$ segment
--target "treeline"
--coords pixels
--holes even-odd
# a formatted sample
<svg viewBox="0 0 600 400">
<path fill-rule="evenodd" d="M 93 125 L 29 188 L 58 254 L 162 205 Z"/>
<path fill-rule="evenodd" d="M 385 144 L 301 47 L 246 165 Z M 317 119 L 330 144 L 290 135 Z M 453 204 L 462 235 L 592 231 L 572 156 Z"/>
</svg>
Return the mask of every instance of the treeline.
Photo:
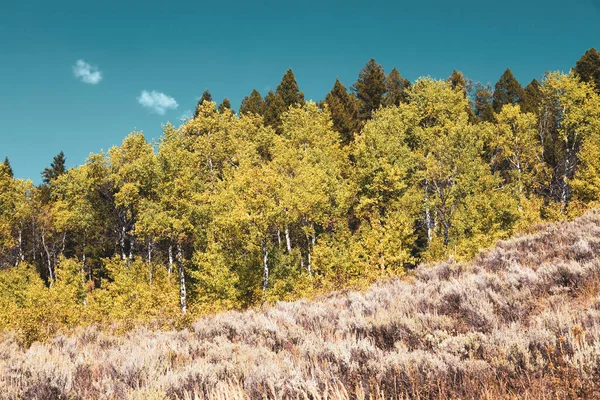
<svg viewBox="0 0 600 400">
<path fill-rule="evenodd" d="M 245 98 L 237 115 L 224 103 L 217 107 L 206 91 L 193 117 L 177 128 L 168 123 L 159 142 L 150 143 L 137 131 L 106 153 L 92 154 L 84 165 L 67 170 L 62 152 L 43 173 L 44 183 L 36 188 L 31 182 L 13 178 L 8 159 L 0 169 L 0 326 L 17 326 L 35 339 L 46 334 L 38 328 L 53 320 L 56 326 L 103 321 L 176 320 L 179 314 L 195 315 L 210 311 L 245 307 L 279 299 L 292 299 L 315 292 L 371 283 L 374 279 L 399 273 L 421 261 L 446 257 L 469 258 L 479 250 L 537 223 L 576 215 L 598 203 L 600 188 L 600 57 L 594 49 L 587 52 L 570 74 L 550 73 L 523 89 L 508 69 L 493 89 L 472 84 L 456 70 L 447 81 L 422 78 L 411 84 L 394 69 L 388 76 L 374 60 L 369 60 L 350 92 L 338 81 L 322 103 L 306 102 L 290 70 L 280 85 L 263 99 L 257 91 Z"/>
</svg>

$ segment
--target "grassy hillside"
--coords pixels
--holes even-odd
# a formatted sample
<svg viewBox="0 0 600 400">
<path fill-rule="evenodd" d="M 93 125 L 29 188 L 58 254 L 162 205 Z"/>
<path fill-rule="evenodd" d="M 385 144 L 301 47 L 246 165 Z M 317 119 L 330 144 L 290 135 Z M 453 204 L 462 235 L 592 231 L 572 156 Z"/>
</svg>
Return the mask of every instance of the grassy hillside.
<svg viewBox="0 0 600 400">
<path fill-rule="evenodd" d="M 594 211 L 572 222 L 545 226 L 537 233 L 502 242 L 470 263 L 447 262 L 418 268 L 410 279 L 380 282 L 364 293 L 340 292 L 313 302 L 280 303 L 268 309 L 226 313 L 198 320 L 191 328 L 179 332 L 138 330 L 116 337 L 89 327 L 72 336 L 59 336 L 44 344 L 34 343 L 28 350 L 19 346 L 16 338 L 5 334 L 0 343 L 0 397 L 36 399 L 61 398 L 217 399 L 268 398 L 328 399 L 365 398 L 600 398 L 600 212 Z"/>
</svg>

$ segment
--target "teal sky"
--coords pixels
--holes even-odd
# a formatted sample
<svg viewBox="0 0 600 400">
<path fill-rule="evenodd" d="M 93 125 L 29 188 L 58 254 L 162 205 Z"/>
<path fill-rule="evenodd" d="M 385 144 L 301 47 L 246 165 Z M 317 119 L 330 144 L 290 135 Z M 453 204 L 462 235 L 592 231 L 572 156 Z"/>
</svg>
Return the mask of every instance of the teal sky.
<svg viewBox="0 0 600 400">
<path fill-rule="evenodd" d="M 422 76 L 445 78 L 456 68 L 473 80 L 494 83 L 508 66 L 523 85 L 548 70 L 568 71 L 589 47 L 600 47 L 600 0 L 546 1 L 531 0 L 487 2 L 466 0 L 446 1 L 425 0 L 415 1 L 352 0 L 224 2 L 131 0 L 92 2 L 78 0 L 60 1 L 0 0 L 0 157 L 8 156 L 16 176 L 40 182 L 40 173 L 60 150 L 65 152 L 69 167 L 83 163 L 89 154 L 116 146 L 131 130 L 143 130 L 148 139 L 160 137 L 163 122 L 180 123 L 181 116 L 191 112 L 204 89 L 209 89 L 217 102 L 228 96 L 235 108 L 255 87 L 264 95 L 268 89 L 276 87 L 287 68 L 292 68 L 307 99 L 321 100 L 331 88 L 336 76 L 349 87 L 368 59 L 373 57 L 389 72 L 394 66 L 410 81 Z M 79 76 L 73 68 L 81 59 Z"/>
</svg>

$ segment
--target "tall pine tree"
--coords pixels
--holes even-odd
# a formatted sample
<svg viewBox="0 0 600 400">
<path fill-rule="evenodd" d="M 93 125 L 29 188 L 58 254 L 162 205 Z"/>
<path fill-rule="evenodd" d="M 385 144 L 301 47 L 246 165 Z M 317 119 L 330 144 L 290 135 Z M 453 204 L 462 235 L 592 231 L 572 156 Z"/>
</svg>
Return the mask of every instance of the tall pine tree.
<svg viewBox="0 0 600 400">
<path fill-rule="evenodd" d="M 272 90 L 265 96 L 265 103 L 264 120 L 266 125 L 273 127 L 279 132 L 281 125 L 281 120 L 280 118 L 284 111 L 285 112 L 287 108 L 285 103 L 283 99 L 279 93 Z"/>
<path fill-rule="evenodd" d="M 3 164 L 4 167 L 6 172 L 11 178 L 14 177 L 14 172 L 12 168 L 9 160 L 7 156 L 6 156 L 4 161 Z"/>
<path fill-rule="evenodd" d="M 409 89 L 411 84 L 410 81 L 402 77 L 399 72 L 395 67 L 386 78 L 386 92 L 383 99 L 384 106 L 398 105 L 401 103 L 405 103 L 408 101 L 407 94 L 407 89 Z"/>
<path fill-rule="evenodd" d="M 348 144 L 353 140 L 354 134 L 358 129 L 359 124 L 357 119 L 358 107 L 355 97 L 351 95 L 340 81 L 337 78 L 332 89 L 326 96 L 325 101 L 328 106 L 332 119 L 334 129 L 339 132 L 343 143 Z"/>
<path fill-rule="evenodd" d="M 384 95 L 386 92 L 386 76 L 383 67 L 371 58 L 360 72 L 357 82 L 351 87 L 359 102 L 359 110 L 358 114 L 361 121 L 367 120 L 371 118 L 373 111 L 378 109 L 382 103 Z"/>
<path fill-rule="evenodd" d="M 290 106 L 304 103 L 304 94 L 300 90 L 295 78 L 293 71 L 289 68 L 284 75 L 281 82 L 277 87 L 277 92 L 281 97 L 285 106 L 286 111 Z"/>
<path fill-rule="evenodd" d="M 523 89 L 512 73 L 508 67 L 495 85 L 492 104 L 494 111 L 498 114 L 501 110 L 503 105 L 508 104 L 515 104 L 519 103 L 523 95 Z"/>
<path fill-rule="evenodd" d="M 45 185 L 50 185 L 52 181 L 58 177 L 66 172 L 66 157 L 62 151 L 54 157 L 52 162 L 49 168 L 45 168 L 41 174 L 42 176 L 42 180 Z"/>
<path fill-rule="evenodd" d="M 242 101 L 239 111 L 240 115 L 249 113 L 263 116 L 265 112 L 265 103 L 260 94 L 255 88 L 248 97 L 247 95 Z"/>
<path fill-rule="evenodd" d="M 523 91 L 522 97 L 519 103 L 521 108 L 521 111 L 527 113 L 532 113 L 537 114 L 539 108 L 541 104 L 542 96 L 541 86 L 539 82 L 534 78 L 526 87 Z"/>
<path fill-rule="evenodd" d="M 224 110 L 231 110 L 231 104 L 228 98 L 224 98 L 222 102 L 219 104 L 218 109 L 219 113 L 222 113 L 226 111 Z"/>
<path fill-rule="evenodd" d="M 582 81 L 592 84 L 595 88 L 596 92 L 600 93 L 600 53 L 594 47 L 585 52 L 585 54 L 578 60 L 574 69 L 575 74 L 579 76 Z"/>
<path fill-rule="evenodd" d="M 481 122 L 485 121 L 490 122 L 494 121 L 494 113 L 492 105 L 493 94 L 490 85 L 483 85 L 479 83 L 475 86 L 474 102 L 474 115 L 476 119 Z"/>
</svg>

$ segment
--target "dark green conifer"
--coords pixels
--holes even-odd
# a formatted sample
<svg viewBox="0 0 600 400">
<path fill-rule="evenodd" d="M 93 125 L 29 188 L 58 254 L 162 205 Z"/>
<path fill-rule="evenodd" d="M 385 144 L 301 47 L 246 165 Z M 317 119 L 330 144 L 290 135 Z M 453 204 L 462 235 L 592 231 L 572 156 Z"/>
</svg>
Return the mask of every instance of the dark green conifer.
<svg viewBox="0 0 600 400">
<path fill-rule="evenodd" d="M 384 106 L 398 105 L 401 103 L 405 103 L 408 101 L 407 94 L 407 89 L 409 89 L 411 85 L 410 81 L 402 77 L 399 72 L 395 67 L 386 78 L 386 92 L 384 96 L 383 101 Z"/>
<path fill-rule="evenodd" d="M 475 93 L 473 97 L 473 101 L 474 115 L 477 120 L 483 122 L 483 121 L 492 122 L 494 121 L 494 111 L 492 105 L 493 96 L 492 91 L 490 85 L 483 85 L 479 83 L 475 86 Z"/>
<path fill-rule="evenodd" d="M 523 95 L 521 100 L 519 104 L 522 112 L 528 112 L 537 114 L 540 105 L 542 100 L 542 95 L 541 86 L 537 80 L 533 79 L 526 87 L 523 91 Z"/>
<path fill-rule="evenodd" d="M 224 98 L 222 102 L 220 103 L 218 107 L 218 111 L 219 113 L 223 113 L 226 110 L 231 110 L 231 104 L 228 98 Z"/>
<path fill-rule="evenodd" d="M 277 93 L 279 94 L 285 105 L 285 109 L 289 108 L 290 106 L 304 103 L 304 94 L 300 90 L 293 73 L 291 69 L 288 69 L 284 75 L 281 82 L 277 87 Z"/>
<path fill-rule="evenodd" d="M 503 105 L 510 104 L 515 104 L 519 103 L 523 94 L 523 89 L 512 73 L 510 69 L 507 68 L 496 84 L 493 96 L 492 106 L 495 112 L 497 113 L 501 111 Z"/>
<path fill-rule="evenodd" d="M 279 93 L 272 90 L 265 96 L 265 105 L 264 120 L 266 125 L 274 127 L 279 133 L 281 124 L 281 116 L 287 109 L 286 105 L 284 101 Z"/>
<path fill-rule="evenodd" d="M 582 81 L 592 84 L 596 88 L 596 92 L 600 93 L 600 53 L 595 48 L 591 48 L 586 51 L 584 55 L 578 60 L 574 69 L 574 73 L 579 76 Z"/>
<path fill-rule="evenodd" d="M 265 112 L 265 103 L 262 97 L 258 91 L 255 88 L 250 95 L 245 97 L 242 101 L 239 111 L 240 115 L 244 114 L 251 113 L 263 116 Z"/>
<path fill-rule="evenodd" d="M 4 161 L 3 164 L 5 171 L 10 177 L 14 177 L 14 172 L 12 168 L 9 160 L 7 156 L 6 156 Z"/>
<path fill-rule="evenodd" d="M 353 140 L 354 134 L 358 129 L 359 124 L 357 119 L 358 107 L 356 98 L 349 93 L 344 85 L 337 78 L 332 89 L 326 96 L 325 102 L 331 114 L 334 129 L 340 133 L 341 139 L 343 144 L 348 144 Z"/>
<path fill-rule="evenodd" d="M 365 66 L 359 73 L 359 77 L 357 81 L 352 87 L 352 91 L 356 96 L 359 102 L 359 109 L 358 116 L 361 121 L 367 120 L 371 118 L 373 111 L 378 109 L 382 103 L 384 94 L 386 93 L 386 76 L 383 67 L 373 59 L 370 59 Z"/>
<path fill-rule="evenodd" d="M 59 154 L 54 157 L 52 162 L 49 168 L 45 168 L 41 174 L 42 176 L 42 180 L 44 184 L 49 185 L 54 180 L 58 177 L 66 172 L 66 158 L 62 150 Z"/>
</svg>

